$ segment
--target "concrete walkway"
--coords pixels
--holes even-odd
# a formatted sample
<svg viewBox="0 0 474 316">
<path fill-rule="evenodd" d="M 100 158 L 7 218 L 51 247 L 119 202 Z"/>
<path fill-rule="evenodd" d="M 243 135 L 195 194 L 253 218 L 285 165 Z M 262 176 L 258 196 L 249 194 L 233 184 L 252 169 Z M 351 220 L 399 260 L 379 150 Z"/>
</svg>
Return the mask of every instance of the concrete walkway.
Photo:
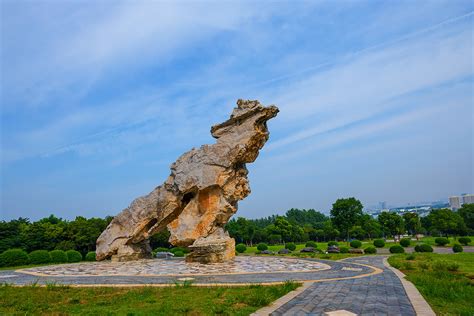
<svg viewBox="0 0 474 316">
<path fill-rule="evenodd" d="M 361 315 L 400 315 L 405 316 L 416 315 L 415 310 L 409 298 L 401 281 L 393 271 L 384 265 L 384 256 L 370 256 L 366 257 L 349 258 L 342 262 L 350 263 L 359 263 L 377 267 L 383 271 L 383 273 L 371 275 L 363 278 L 314 283 L 301 293 L 271 313 L 271 315 L 352 315 L 350 313 Z M 341 314 L 330 314 L 339 310 Z"/>
</svg>

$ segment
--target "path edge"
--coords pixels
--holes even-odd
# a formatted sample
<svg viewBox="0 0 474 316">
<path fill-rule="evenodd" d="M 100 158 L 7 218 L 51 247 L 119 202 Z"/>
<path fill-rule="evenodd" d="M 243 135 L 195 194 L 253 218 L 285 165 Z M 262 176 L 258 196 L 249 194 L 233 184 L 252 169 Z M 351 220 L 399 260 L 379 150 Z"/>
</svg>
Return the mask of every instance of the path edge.
<svg viewBox="0 0 474 316">
<path fill-rule="evenodd" d="M 401 282 L 412 305 L 414 309 L 416 314 L 422 316 L 436 316 L 434 311 L 418 290 L 414 285 L 414 284 L 409 281 L 405 278 L 405 274 L 399 270 L 391 266 L 388 262 L 387 257 L 384 257 L 383 262 L 385 267 L 389 269 L 398 277 Z"/>
</svg>

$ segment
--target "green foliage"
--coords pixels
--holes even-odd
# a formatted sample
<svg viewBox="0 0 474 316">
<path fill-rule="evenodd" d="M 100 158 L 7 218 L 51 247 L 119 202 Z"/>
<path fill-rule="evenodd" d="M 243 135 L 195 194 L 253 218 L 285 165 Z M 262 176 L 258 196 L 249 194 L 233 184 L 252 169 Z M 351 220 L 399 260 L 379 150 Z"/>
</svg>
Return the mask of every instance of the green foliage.
<svg viewBox="0 0 474 316">
<path fill-rule="evenodd" d="M 405 259 L 408 260 L 415 260 L 416 258 L 417 257 L 413 254 L 408 254 L 410 255 L 407 255 Z"/>
<path fill-rule="evenodd" d="M 4 252 L 5 250 L 19 248 L 22 246 L 21 234 L 21 230 L 25 227 L 29 225 L 29 220 L 24 218 L 20 218 L 17 220 L 12 220 L 8 222 L 4 221 L 0 221 L 0 253 Z"/>
<path fill-rule="evenodd" d="M 332 224 L 344 234 L 345 236 L 349 234 L 350 229 L 359 219 L 363 215 L 362 212 L 363 206 L 361 202 L 353 197 L 349 198 L 343 199 L 338 199 L 332 206 L 330 213 Z"/>
<path fill-rule="evenodd" d="M 49 252 L 50 254 L 52 264 L 53 263 L 64 263 L 68 262 L 68 258 L 66 252 L 62 250 L 54 250 Z"/>
<path fill-rule="evenodd" d="M 403 233 L 404 231 L 404 222 L 402 217 L 396 213 L 394 212 L 382 212 L 377 218 L 383 230 L 384 231 L 389 233 L 393 236 L 395 236 Z"/>
<path fill-rule="evenodd" d="M 339 243 L 335 241 L 330 241 L 327 243 L 328 247 L 331 246 L 339 246 Z"/>
<path fill-rule="evenodd" d="M 96 252 L 94 251 L 90 251 L 92 252 L 88 252 L 85 257 L 85 260 L 88 261 L 96 261 Z"/>
<path fill-rule="evenodd" d="M 36 251 L 32 251 L 29 255 L 31 265 L 32 264 L 40 264 L 49 263 L 51 262 L 51 258 L 49 252 L 45 250 L 34 250 Z"/>
<path fill-rule="evenodd" d="M 403 216 L 405 227 L 411 235 L 413 235 L 420 232 L 422 227 L 421 228 L 421 223 L 419 215 L 416 213 L 404 213 Z"/>
<path fill-rule="evenodd" d="M 296 246 L 295 243 L 286 243 L 285 248 L 291 251 L 292 251 L 296 250 Z"/>
<path fill-rule="evenodd" d="M 452 249 L 454 253 L 458 253 L 463 252 L 463 247 L 459 244 L 455 244 L 452 248 Z"/>
<path fill-rule="evenodd" d="M 360 248 L 362 246 L 362 242 L 358 240 L 353 240 L 350 242 L 350 246 L 353 248 Z"/>
<path fill-rule="evenodd" d="M 399 245 L 394 245 L 389 248 L 390 253 L 404 253 L 405 251 L 403 247 Z"/>
<path fill-rule="evenodd" d="M 170 249 L 169 248 L 169 252 L 173 253 L 176 257 L 176 252 L 179 251 L 183 252 L 185 254 L 189 253 L 191 251 L 187 248 L 181 247 L 174 247 Z"/>
<path fill-rule="evenodd" d="M 239 244 L 237 244 L 235 248 L 238 253 L 243 253 L 245 252 L 247 248 L 245 244 L 241 243 Z"/>
<path fill-rule="evenodd" d="M 445 235 L 450 234 L 462 234 L 466 232 L 467 228 L 463 218 L 458 213 L 448 209 L 437 209 L 431 211 L 427 217 L 431 224 L 433 228 Z"/>
<path fill-rule="evenodd" d="M 460 243 L 465 246 L 467 246 L 471 241 L 472 240 L 468 237 L 461 237 L 458 239 L 459 243 Z"/>
<path fill-rule="evenodd" d="M 469 229 L 474 232 L 474 204 L 463 204 L 461 208 L 457 212 L 462 219 L 463 217 L 464 222 L 468 229 Z"/>
<path fill-rule="evenodd" d="M 433 248 L 430 245 L 426 244 L 418 244 L 419 245 L 416 245 L 414 250 L 416 251 L 414 252 L 433 252 Z"/>
<path fill-rule="evenodd" d="M 317 247 L 317 243 L 313 241 L 310 241 L 306 242 L 305 246 L 308 247 L 318 248 Z"/>
<path fill-rule="evenodd" d="M 407 247 L 410 246 L 411 242 L 410 238 L 402 238 L 400 241 L 400 245 L 403 247 Z"/>
<path fill-rule="evenodd" d="M 368 247 L 364 249 L 364 253 L 369 254 L 373 254 L 377 253 L 377 249 L 375 247 L 371 246 Z"/>
<path fill-rule="evenodd" d="M 83 260 L 81 253 L 75 250 L 68 250 L 67 252 L 66 250 L 67 259 L 69 263 L 79 262 Z"/>
<path fill-rule="evenodd" d="M 170 252 L 170 248 L 160 247 L 156 248 L 154 251 L 155 253 L 160 252 Z"/>
<path fill-rule="evenodd" d="M 448 238 L 443 237 L 439 237 L 435 239 L 435 243 L 440 246 L 444 246 L 448 244 L 449 244 L 449 242 Z"/>
<path fill-rule="evenodd" d="M 257 250 L 261 251 L 268 250 L 268 245 L 265 243 L 259 243 L 257 246 Z"/>
<path fill-rule="evenodd" d="M 385 245 L 385 241 L 382 239 L 377 239 L 373 241 L 373 245 L 378 248 L 383 248 Z"/>
<path fill-rule="evenodd" d="M 185 255 L 185 253 L 183 252 L 184 251 L 178 250 L 174 252 L 174 256 L 177 257 L 184 257 Z"/>
<path fill-rule="evenodd" d="M 9 249 L 0 254 L 0 267 L 15 266 L 25 265 L 29 263 L 29 258 L 28 254 L 24 251 L 20 249 Z"/>
<path fill-rule="evenodd" d="M 347 247 L 343 247 L 345 246 L 338 248 L 340 249 L 340 253 L 349 253 L 349 248 Z"/>
</svg>

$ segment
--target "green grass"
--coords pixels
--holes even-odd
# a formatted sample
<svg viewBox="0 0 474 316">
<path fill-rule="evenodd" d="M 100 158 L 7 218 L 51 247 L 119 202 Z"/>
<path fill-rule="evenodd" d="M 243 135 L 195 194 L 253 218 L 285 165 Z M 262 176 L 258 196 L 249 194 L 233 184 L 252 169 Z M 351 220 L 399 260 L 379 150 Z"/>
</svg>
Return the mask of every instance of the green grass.
<svg viewBox="0 0 474 316">
<path fill-rule="evenodd" d="M 387 261 L 393 266 L 404 272 L 407 276 L 406 278 L 414 284 L 438 315 L 474 315 L 474 253 L 443 254 L 425 253 L 420 253 L 412 255 L 401 254 L 391 256 Z"/>
<path fill-rule="evenodd" d="M 26 268 L 36 267 L 52 265 L 66 264 L 64 263 L 46 263 L 44 264 L 33 264 L 17 266 L 4 267 L 0 267 L 0 270 L 14 270 Z"/>
<path fill-rule="evenodd" d="M 287 282 L 283 285 L 271 286 L 217 287 L 195 287 L 187 285 L 182 286 L 160 288 L 156 287 L 132 288 L 78 288 L 51 284 L 45 287 L 32 286 L 22 287 L 14 287 L 7 285 L 0 286 L 0 315 L 24 315 L 28 314 L 41 315 L 162 315 L 214 315 L 218 314 L 247 315 L 268 304 L 301 285 L 293 282 Z"/>
</svg>

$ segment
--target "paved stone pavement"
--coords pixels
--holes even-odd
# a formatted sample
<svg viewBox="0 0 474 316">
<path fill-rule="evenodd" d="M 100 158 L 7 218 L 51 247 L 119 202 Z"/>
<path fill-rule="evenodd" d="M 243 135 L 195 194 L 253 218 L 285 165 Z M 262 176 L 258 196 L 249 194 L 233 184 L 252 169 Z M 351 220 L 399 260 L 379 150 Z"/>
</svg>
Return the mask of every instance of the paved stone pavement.
<svg viewBox="0 0 474 316">
<path fill-rule="evenodd" d="M 383 273 L 355 279 L 350 279 L 328 282 L 320 282 L 314 283 L 308 288 L 300 294 L 273 312 L 271 316 L 284 315 L 322 315 L 326 312 L 341 310 L 345 310 L 360 315 L 400 315 L 405 316 L 416 315 L 413 307 L 407 295 L 401 282 L 395 274 L 383 264 L 383 256 L 373 256 L 369 257 L 360 257 L 347 259 L 343 262 L 361 263 L 377 267 L 383 270 Z"/>
</svg>

